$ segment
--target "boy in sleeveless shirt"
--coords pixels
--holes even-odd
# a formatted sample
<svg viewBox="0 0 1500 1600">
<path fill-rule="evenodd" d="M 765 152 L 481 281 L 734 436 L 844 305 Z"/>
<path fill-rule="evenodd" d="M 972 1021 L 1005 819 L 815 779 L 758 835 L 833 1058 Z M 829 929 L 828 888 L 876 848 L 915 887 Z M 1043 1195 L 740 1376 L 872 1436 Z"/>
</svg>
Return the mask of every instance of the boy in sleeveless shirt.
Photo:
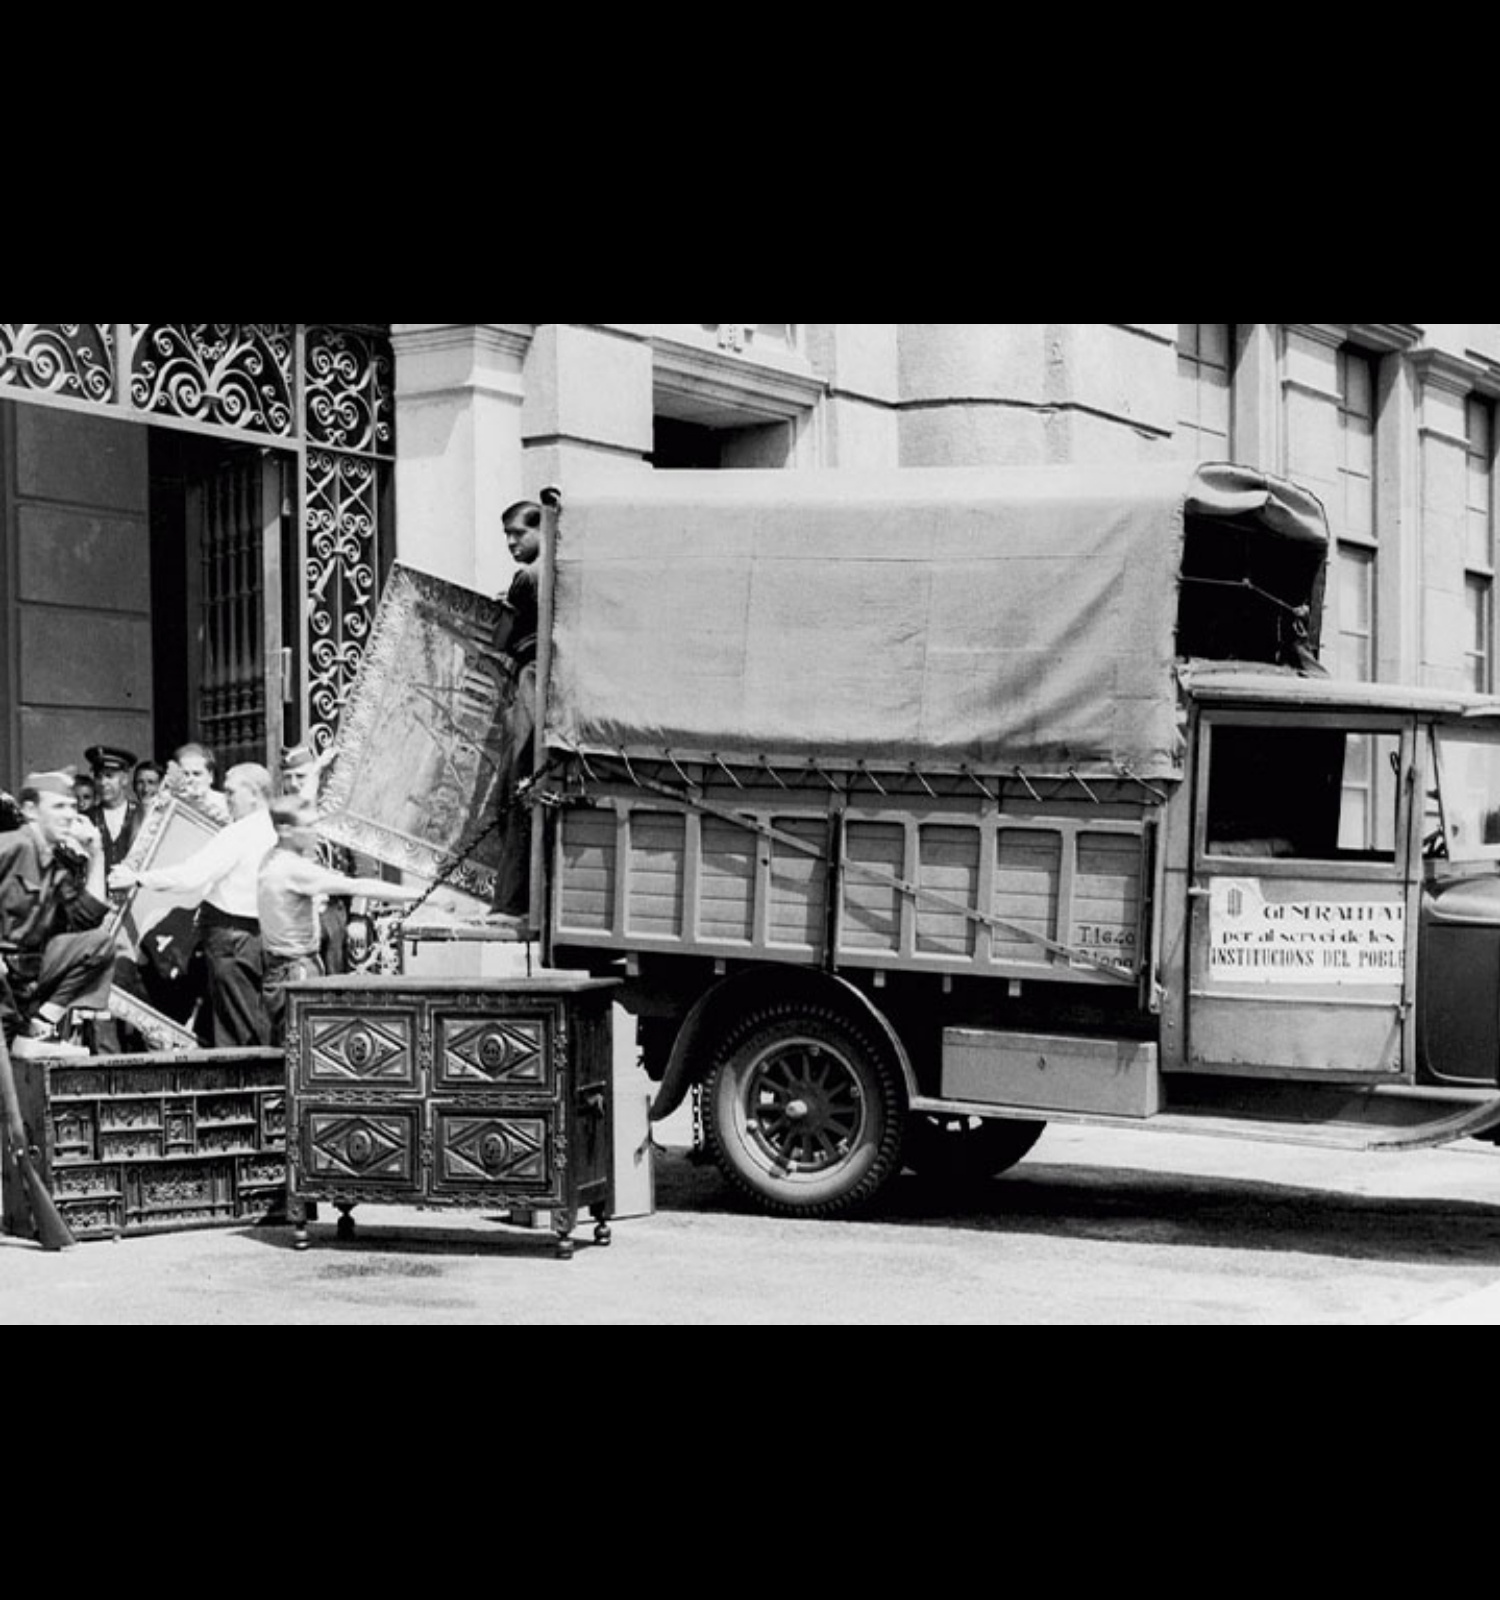
<svg viewBox="0 0 1500 1600">
<path fill-rule="evenodd" d="M 419 890 L 375 879 L 355 878 L 331 871 L 317 862 L 316 804 L 295 794 L 273 801 L 269 810 L 277 841 L 262 863 L 256 887 L 264 962 L 263 994 L 274 1046 L 284 1042 L 286 984 L 326 975 L 321 957 L 320 896 L 371 896 L 385 901 L 414 902 L 422 898 Z"/>
</svg>

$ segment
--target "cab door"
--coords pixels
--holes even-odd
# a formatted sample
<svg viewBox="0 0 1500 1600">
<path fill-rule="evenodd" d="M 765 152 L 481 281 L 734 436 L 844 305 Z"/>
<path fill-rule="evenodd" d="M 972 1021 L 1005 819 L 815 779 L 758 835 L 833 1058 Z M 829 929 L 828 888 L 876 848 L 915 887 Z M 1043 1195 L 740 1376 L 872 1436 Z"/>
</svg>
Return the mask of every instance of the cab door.
<svg viewBox="0 0 1500 1600">
<path fill-rule="evenodd" d="M 1201 714 L 1191 884 L 1186 1070 L 1252 1076 L 1375 1081 L 1407 1078 L 1413 1058 L 1411 1016 L 1417 910 L 1411 861 L 1413 726 L 1400 717 L 1221 710 Z"/>
</svg>

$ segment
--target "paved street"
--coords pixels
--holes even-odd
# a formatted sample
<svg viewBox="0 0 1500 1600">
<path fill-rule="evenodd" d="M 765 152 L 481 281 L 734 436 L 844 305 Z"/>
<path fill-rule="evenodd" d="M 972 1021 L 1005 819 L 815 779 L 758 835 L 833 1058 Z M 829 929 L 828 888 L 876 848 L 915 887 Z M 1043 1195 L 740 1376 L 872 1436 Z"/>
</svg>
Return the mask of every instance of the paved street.
<svg viewBox="0 0 1500 1600">
<path fill-rule="evenodd" d="M 962 1204 L 913 1176 L 897 1181 L 877 1216 L 854 1223 L 788 1223 L 745 1213 L 731 1201 L 714 1171 L 691 1164 L 681 1117 L 658 1130 L 656 1215 L 618 1223 L 612 1248 L 592 1248 L 586 1226 L 572 1263 L 553 1260 L 546 1238 L 482 1216 L 362 1210 L 359 1240 L 340 1245 L 325 1214 L 311 1253 L 295 1254 L 287 1230 L 210 1231 L 87 1245 L 56 1257 L 14 1240 L 0 1242 L 0 1323 L 358 1324 L 1059 1324 L 1500 1323 L 1500 1152 L 1469 1145 L 1409 1156 L 1357 1156 L 1154 1134 L 1051 1128 L 1027 1163 Z"/>
</svg>

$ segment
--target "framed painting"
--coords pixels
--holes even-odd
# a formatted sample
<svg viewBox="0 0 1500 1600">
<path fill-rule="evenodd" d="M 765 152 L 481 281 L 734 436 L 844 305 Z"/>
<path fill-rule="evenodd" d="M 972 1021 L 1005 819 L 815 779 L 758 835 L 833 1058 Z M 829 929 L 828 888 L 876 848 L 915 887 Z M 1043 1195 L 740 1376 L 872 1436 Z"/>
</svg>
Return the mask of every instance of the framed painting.
<svg viewBox="0 0 1500 1600">
<path fill-rule="evenodd" d="M 150 962 L 163 967 L 168 952 L 181 952 L 178 958 L 184 969 L 194 939 L 193 922 L 197 900 L 139 886 L 116 909 L 112 926 L 119 952 L 137 963 Z M 133 846 L 124 864 L 137 871 L 177 865 L 190 857 L 220 831 L 222 824 L 184 798 L 163 791 L 145 814 Z M 134 1028 L 154 1050 L 197 1049 L 199 1043 L 191 1029 L 116 985 L 110 997 L 110 1015 Z"/>
<path fill-rule="evenodd" d="M 144 816 L 134 844 L 124 864 L 136 872 L 179 865 L 193 855 L 220 831 L 221 823 L 185 799 L 162 791 Z M 134 957 L 140 957 L 145 939 L 171 912 L 197 907 L 197 899 L 137 886 L 115 912 L 114 928 L 118 943 Z"/>
<path fill-rule="evenodd" d="M 385 586 L 363 660 L 342 712 L 335 756 L 321 793 L 318 832 L 334 842 L 431 883 L 439 880 L 487 904 L 493 891 L 500 851 L 494 823 L 500 776 L 507 768 L 506 708 L 514 701 L 515 681 L 493 642 L 502 607 L 478 593 L 397 563 Z"/>
<path fill-rule="evenodd" d="M 109 1001 L 109 1012 L 114 1019 L 135 1029 L 153 1051 L 195 1050 L 200 1048 L 200 1042 L 192 1030 L 155 1009 L 144 1001 L 117 988 L 112 988 Z"/>
</svg>

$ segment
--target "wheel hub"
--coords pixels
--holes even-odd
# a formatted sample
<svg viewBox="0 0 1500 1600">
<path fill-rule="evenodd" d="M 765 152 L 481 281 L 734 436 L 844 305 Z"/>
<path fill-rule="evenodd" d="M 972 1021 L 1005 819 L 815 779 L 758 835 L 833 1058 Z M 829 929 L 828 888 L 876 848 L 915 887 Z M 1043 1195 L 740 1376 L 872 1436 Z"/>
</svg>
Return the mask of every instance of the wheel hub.
<svg viewBox="0 0 1500 1600">
<path fill-rule="evenodd" d="M 814 1174 L 825 1172 L 848 1158 L 862 1131 L 866 1113 L 858 1077 L 839 1054 L 810 1039 L 784 1042 L 759 1060 L 749 1076 L 745 1101 L 746 1129 L 773 1167 L 785 1174 Z"/>
</svg>

